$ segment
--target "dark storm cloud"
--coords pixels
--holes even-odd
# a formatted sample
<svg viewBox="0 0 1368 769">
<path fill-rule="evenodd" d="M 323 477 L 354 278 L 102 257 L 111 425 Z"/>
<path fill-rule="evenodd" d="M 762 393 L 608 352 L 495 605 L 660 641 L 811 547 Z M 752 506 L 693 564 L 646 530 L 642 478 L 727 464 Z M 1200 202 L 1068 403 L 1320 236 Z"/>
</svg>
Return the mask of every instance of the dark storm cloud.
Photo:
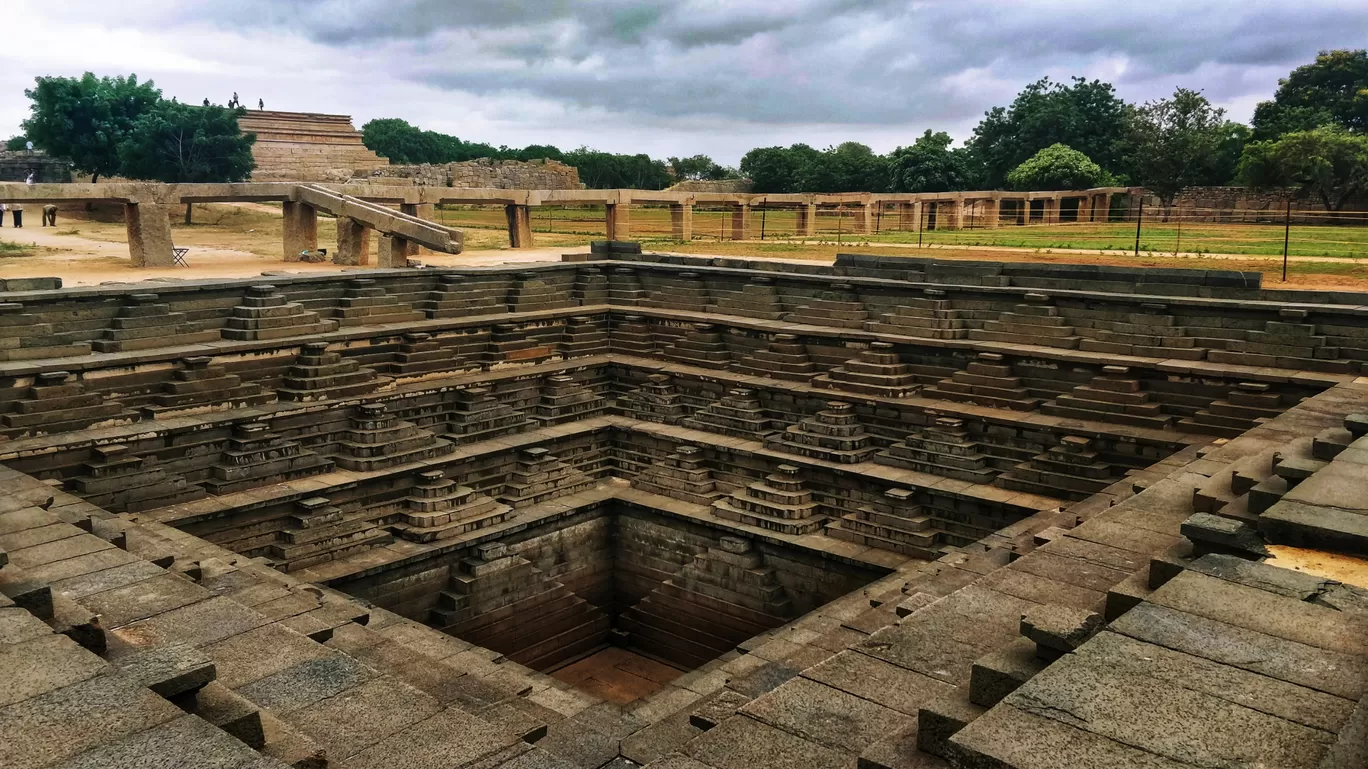
<svg viewBox="0 0 1368 769">
<path fill-rule="evenodd" d="M 1098 76 L 1116 84 L 1124 97 L 1139 100 L 1167 95 L 1176 86 L 1199 88 L 1218 103 L 1270 95 L 1277 77 L 1323 48 L 1362 45 L 1368 26 L 1368 2 L 1151 2 L 1136 8 L 1093 2 L 801 0 L 750 2 L 711 0 L 627 0 L 508 2 L 489 0 L 247 0 L 177 12 L 196 19 L 293 31 L 340 51 L 383 52 L 392 78 L 478 95 L 527 94 L 574 108 L 602 110 L 631 119 L 720 116 L 759 124 L 963 124 L 994 104 L 1006 103 L 1021 86 L 1046 74 Z"/>
</svg>

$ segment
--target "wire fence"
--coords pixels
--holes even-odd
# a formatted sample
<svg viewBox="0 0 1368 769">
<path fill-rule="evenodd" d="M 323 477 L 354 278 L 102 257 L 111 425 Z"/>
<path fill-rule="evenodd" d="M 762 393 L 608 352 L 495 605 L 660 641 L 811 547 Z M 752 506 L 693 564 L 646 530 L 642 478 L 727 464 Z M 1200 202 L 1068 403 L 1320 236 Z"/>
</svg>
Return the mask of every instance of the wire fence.
<svg viewBox="0 0 1368 769">
<path fill-rule="evenodd" d="M 727 204 L 697 204 L 688 210 L 666 204 L 633 204 L 626 215 L 631 239 L 679 242 L 686 231 L 692 241 L 760 240 L 949 246 L 1166 255 L 1237 255 L 1368 258 L 1368 211 L 1328 212 L 1285 206 L 1260 210 L 1187 207 L 1168 209 L 1115 200 L 1109 209 L 1084 208 L 1069 199 L 1057 206 L 1051 201 L 1002 201 L 995 209 L 989 201 L 970 201 L 961 206 L 933 203 L 832 204 L 815 207 L 760 203 L 746 210 Z M 599 240 L 607 235 L 604 205 L 550 205 L 531 208 L 532 232 Z M 442 205 L 436 215 L 442 224 L 458 228 L 505 229 L 508 223 L 502 205 Z"/>
</svg>

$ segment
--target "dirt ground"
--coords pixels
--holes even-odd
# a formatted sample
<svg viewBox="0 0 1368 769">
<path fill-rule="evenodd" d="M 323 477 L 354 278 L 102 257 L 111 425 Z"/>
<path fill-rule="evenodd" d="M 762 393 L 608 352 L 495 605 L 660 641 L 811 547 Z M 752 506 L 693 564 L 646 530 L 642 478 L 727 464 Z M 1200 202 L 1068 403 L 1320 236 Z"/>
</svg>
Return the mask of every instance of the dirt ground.
<svg viewBox="0 0 1368 769">
<path fill-rule="evenodd" d="M 0 277 L 59 276 L 67 286 L 147 280 L 161 281 L 255 276 L 267 272 L 336 272 L 345 269 L 329 264 L 284 263 L 282 255 L 280 206 L 244 203 L 195 205 L 193 224 L 185 225 L 179 215 L 173 219 L 173 237 L 177 245 L 190 248 L 188 268 L 134 269 L 129 262 L 121 210 L 111 207 L 88 211 L 77 205 L 62 208 L 56 228 L 40 228 L 36 210 L 23 229 L 0 228 Z M 647 249 L 679 253 L 831 261 L 840 252 L 964 259 L 1256 271 L 1264 273 L 1264 286 L 1311 289 L 1368 290 L 1368 260 L 1293 257 L 1287 282 L 1283 283 L 1280 257 L 1203 255 L 1199 256 L 1140 256 L 1002 248 L 942 246 L 922 249 L 906 245 L 824 241 L 780 242 L 697 240 L 689 244 L 647 239 Z M 464 228 L 466 251 L 460 255 L 422 254 L 418 261 L 439 266 L 466 266 L 558 260 L 563 253 L 584 250 L 595 236 L 583 234 L 536 233 L 537 249 L 509 250 L 503 229 Z M 319 220 L 319 247 L 336 248 L 334 221 L 325 217 Z"/>
</svg>

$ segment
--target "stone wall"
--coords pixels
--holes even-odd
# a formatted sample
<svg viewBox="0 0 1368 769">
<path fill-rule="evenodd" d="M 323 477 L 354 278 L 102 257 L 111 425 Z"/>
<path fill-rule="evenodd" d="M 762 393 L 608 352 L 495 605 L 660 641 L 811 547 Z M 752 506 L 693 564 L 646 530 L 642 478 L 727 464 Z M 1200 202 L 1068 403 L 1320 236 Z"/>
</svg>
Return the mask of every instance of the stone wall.
<svg viewBox="0 0 1368 769">
<path fill-rule="evenodd" d="M 16 151 L 0 150 L 0 182 L 24 182 L 29 174 L 33 172 L 35 183 L 66 183 L 72 181 L 71 164 L 67 159 L 50 157 L 41 150 L 30 151 L 22 150 Z"/>
<path fill-rule="evenodd" d="M 582 189 L 576 168 L 554 160 L 517 161 L 486 158 L 446 164 L 393 165 L 373 169 L 353 180 L 384 184 L 470 188 L 556 190 Z"/>
<path fill-rule="evenodd" d="M 1327 209 L 1317 197 L 1297 197 L 1297 191 L 1292 189 L 1255 190 L 1251 188 L 1231 186 L 1187 187 L 1175 198 L 1174 207 L 1177 213 L 1187 221 L 1233 222 L 1258 222 L 1262 221 L 1283 222 L 1289 197 L 1294 223 L 1325 223 L 1325 216 L 1297 218 L 1297 213 L 1324 214 Z M 1359 195 L 1349 199 L 1341 210 L 1357 212 L 1368 211 L 1368 195 Z M 1145 196 L 1145 209 L 1157 212 L 1162 208 L 1161 201 L 1153 193 Z"/>
<path fill-rule="evenodd" d="M 753 190 L 753 181 L 746 178 L 738 178 L 736 179 L 710 180 L 686 180 L 671 186 L 665 191 L 674 192 L 730 193 L 747 194 Z"/>
</svg>

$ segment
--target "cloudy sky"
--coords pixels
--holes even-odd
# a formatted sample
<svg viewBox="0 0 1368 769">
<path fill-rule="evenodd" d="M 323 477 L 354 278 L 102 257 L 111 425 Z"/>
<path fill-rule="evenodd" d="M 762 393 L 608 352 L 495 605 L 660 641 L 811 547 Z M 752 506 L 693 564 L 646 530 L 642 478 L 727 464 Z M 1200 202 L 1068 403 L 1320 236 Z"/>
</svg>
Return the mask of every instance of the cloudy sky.
<svg viewBox="0 0 1368 769">
<path fill-rule="evenodd" d="M 1199 88 L 1238 119 L 1247 120 L 1255 103 L 1270 96 L 1279 78 L 1324 48 L 1362 47 L 1368 39 L 1368 3 L 1363 0 L 1151 0 L 1137 4 L 1032 0 L 111 0 L 5 0 L 0 8 L 0 135 L 15 134 L 28 108 L 22 92 L 39 74 L 137 74 L 184 101 L 224 103 L 234 90 L 252 107 L 262 97 L 268 108 L 351 114 L 357 126 L 374 117 L 401 117 L 420 126 L 498 145 L 555 144 L 658 156 L 704 153 L 732 164 L 750 147 L 805 142 L 819 147 L 854 139 L 885 152 L 932 127 L 965 139 L 986 108 L 1007 104 L 1022 86 L 1043 76 L 1100 78 L 1113 83 L 1124 98 L 1137 101 L 1168 95 L 1177 86 Z"/>
</svg>

